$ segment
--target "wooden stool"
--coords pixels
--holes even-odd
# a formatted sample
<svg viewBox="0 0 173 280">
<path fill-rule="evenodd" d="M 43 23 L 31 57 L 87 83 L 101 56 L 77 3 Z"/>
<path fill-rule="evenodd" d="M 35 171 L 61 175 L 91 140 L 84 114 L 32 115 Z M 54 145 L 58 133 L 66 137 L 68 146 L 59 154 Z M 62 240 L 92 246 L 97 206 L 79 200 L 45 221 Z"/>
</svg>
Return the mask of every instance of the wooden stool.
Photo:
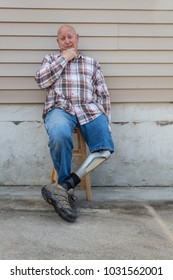
<svg viewBox="0 0 173 280">
<path fill-rule="evenodd" d="M 78 163 L 80 166 L 85 159 L 87 155 L 86 148 L 86 144 L 84 139 L 80 131 L 80 129 L 76 128 L 78 129 L 75 129 L 74 133 L 76 137 L 76 147 L 77 145 L 76 149 L 73 150 L 73 156 L 77 156 L 78 158 Z M 80 186 L 81 189 L 85 189 L 86 191 L 86 196 L 87 200 L 92 200 L 92 193 L 90 181 L 90 175 L 88 174 L 83 178 L 81 179 Z M 49 183 L 55 183 L 57 180 L 57 174 L 55 169 L 53 167 L 51 178 L 51 182 Z"/>
</svg>

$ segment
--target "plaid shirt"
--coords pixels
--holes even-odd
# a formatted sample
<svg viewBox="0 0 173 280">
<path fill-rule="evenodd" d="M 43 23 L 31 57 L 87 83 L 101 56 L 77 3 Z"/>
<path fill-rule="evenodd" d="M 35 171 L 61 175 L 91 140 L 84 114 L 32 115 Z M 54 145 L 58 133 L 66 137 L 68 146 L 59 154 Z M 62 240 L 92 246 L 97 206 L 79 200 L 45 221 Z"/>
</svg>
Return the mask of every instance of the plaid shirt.
<svg viewBox="0 0 173 280">
<path fill-rule="evenodd" d="M 40 68 L 36 73 L 35 78 L 39 87 L 46 90 L 47 94 L 43 112 L 43 118 L 51 110 L 56 107 L 61 108 L 73 115 L 76 115 L 81 125 L 93 120 L 101 114 L 105 114 L 107 116 L 110 124 L 110 99 L 108 90 L 100 66 L 95 59 L 79 54 L 77 58 L 68 62 L 60 53 L 47 55 L 44 59 Z"/>
</svg>

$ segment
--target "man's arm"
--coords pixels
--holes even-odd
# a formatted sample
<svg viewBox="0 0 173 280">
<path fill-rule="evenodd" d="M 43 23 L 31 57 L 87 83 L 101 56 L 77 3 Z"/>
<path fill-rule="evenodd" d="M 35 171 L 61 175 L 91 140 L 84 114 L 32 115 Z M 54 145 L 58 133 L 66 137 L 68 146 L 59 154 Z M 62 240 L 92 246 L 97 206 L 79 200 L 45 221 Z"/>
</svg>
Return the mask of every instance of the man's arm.
<svg viewBox="0 0 173 280">
<path fill-rule="evenodd" d="M 103 107 L 104 111 L 108 118 L 109 124 L 111 123 L 111 108 L 110 97 L 105 80 L 100 66 L 97 62 L 96 67 L 96 69 L 94 77 L 94 92 L 97 96 L 97 103 L 101 105 Z"/>
<path fill-rule="evenodd" d="M 51 55 L 47 55 L 43 60 L 41 66 L 37 72 L 36 71 L 35 79 L 39 87 L 44 89 L 45 88 L 50 87 L 60 76 L 64 68 L 68 62 L 65 57 L 61 56 L 59 56 L 55 61 Z"/>
</svg>

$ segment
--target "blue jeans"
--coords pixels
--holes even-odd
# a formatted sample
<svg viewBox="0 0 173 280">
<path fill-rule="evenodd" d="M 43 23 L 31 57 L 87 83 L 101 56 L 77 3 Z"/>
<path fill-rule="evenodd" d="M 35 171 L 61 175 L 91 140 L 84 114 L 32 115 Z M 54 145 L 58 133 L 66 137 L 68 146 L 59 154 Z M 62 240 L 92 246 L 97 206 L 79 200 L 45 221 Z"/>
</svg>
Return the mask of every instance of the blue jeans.
<svg viewBox="0 0 173 280">
<path fill-rule="evenodd" d="M 77 126 L 80 127 L 82 133 L 87 144 L 89 148 L 90 152 L 94 152 L 98 150 L 110 150 L 112 154 L 114 150 L 114 146 L 111 135 L 108 125 L 108 121 L 106 115 L 101 115 L 92 121 L 83 125 L 80 125 L 75 115 L 72 115 L 61 109 L 56 108 L 47 113 L 45 120 L 45 125 L 49 138 L 48 147 L 49 145 L 51 157 L 56 171 L 58 175 L 58 183 L 60 184 L 70 175 L 71 171 L 72 155 L 72 151 L 74 146 L 73 141 L 72 134 Z"/>
</svg>

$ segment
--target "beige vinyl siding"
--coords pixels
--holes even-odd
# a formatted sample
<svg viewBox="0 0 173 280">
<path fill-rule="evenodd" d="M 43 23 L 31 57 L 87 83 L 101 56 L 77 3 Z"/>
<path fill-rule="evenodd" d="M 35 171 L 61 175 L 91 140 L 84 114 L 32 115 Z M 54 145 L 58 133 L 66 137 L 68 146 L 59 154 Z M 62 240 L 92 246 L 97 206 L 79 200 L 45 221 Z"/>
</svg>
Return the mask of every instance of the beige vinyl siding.
<svg viewBox="0 0 173 280">
<path fill-rule="evenodd" d="M 57 48 L 56 37 L 57 28 L 64 23 L 72 24 L 77 30 L 80 36 L 79 45 L 80 50 L 86 54 L 95 57 L 101 64 L 109 89 L 112 102 L 173 102 L 173 0 L 149 0 L 145 1 L 133 0 L 111 0 L 107 1 L 99 0 L 93 1 L 67 0 L 63 1 L 55 0 L 32 0 L 28 1 L 22 0 L 0 0 L 0 85 L 0 103 L 40 103 L 44 102 L 45 95 L 44 91 L 38 89 L 34 79 L 35 72 L 39 66 L 44 55 L 50 52 L 56 52 Z"/>
<path fill-rule="evenodd" d="M 83 1 L 75 0 L 65 0 L 61 1 L 55 0 L 50 0 L 49 2 L 46 0 L 37 1 L 33 0 L 28 1 L 26 0 L 1 0 L 1 7 L 23 8 L 48 9 L 52 9 L 57 8 L 57 2 L 58 4 L 58 8 L 61 9 L 65 8 L 68 9 L 81 9 L 79 8 L 88 9 L 120 9 L 137 10 L 166 10 L 173 9 L 173 2 L 170 0 L 148 0 L 144 1 L 136 0 L 109 0 L 107 1 L 103 0 L 95 1 L 91 0 Z"/>
</svg>

